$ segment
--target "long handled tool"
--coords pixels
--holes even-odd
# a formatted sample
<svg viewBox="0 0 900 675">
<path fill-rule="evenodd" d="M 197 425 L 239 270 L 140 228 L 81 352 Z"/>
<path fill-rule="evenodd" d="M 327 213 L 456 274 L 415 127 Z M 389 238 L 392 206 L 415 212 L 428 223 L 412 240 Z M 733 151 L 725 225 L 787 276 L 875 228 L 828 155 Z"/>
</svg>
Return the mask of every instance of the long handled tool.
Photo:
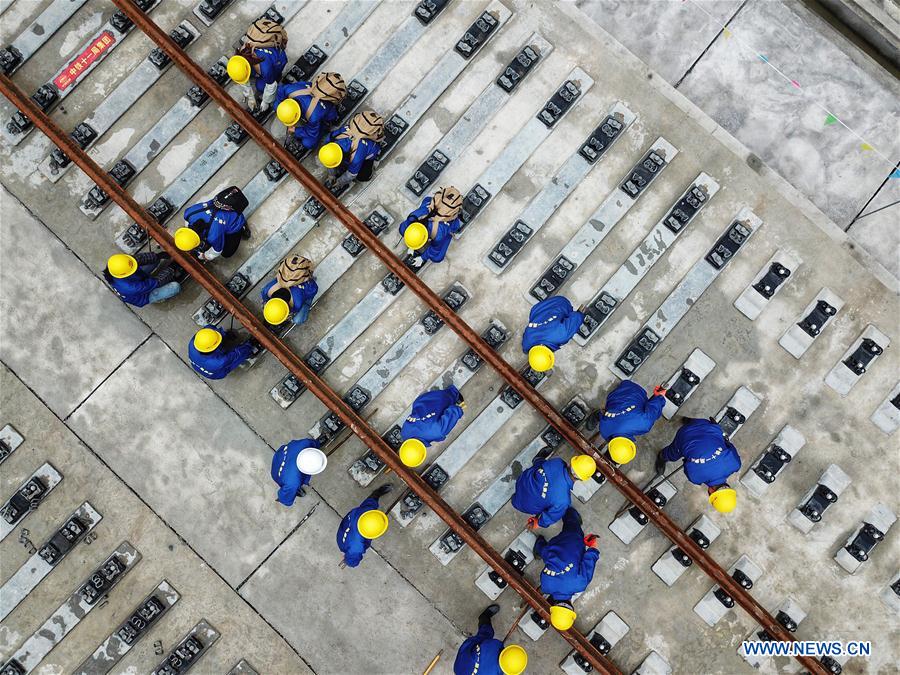
<svg viewBox="0 0 900 675">
<path fill-rule="evenodd" d="M 526 604 L 516 619 L 513 623 L 505 636 L 503 640 L 504 643 L 508 640 L 522 619 L 531 607 Z"/>
<path fill-rule="evenodd" d="M 428 666 L 423 672 L 423 675 L 428 675 L 434 668 L 440 659 L 442 655 L 444 650 L 442 648 L 432 660 Z"/>
</svg>

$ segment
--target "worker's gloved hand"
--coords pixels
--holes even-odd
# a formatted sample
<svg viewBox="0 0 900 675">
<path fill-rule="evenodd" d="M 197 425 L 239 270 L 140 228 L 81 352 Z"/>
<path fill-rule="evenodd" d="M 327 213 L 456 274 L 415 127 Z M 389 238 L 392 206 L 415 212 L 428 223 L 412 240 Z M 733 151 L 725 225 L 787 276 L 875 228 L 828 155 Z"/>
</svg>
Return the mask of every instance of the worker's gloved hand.
<svg viewBox="0 0 900 675">
<path fill-rule="evenodd" d="M 201 260 L 210 261 L 215 259 L 220 256 L 220 253 L 216 251 L 211 247 L 202 253 L 198 256 Z"/>
<path fill-rule="evenodd" d="M 659 452 L 657 455 L 654 466 L 657 475 L 662 475 L 665 473 L 667 463 L 663 456 L 662 452 Z"/>
<path fill-rule="evenodd" d="M 410 264 L 417 269 L 424 264 L 424 259 L 420 256 L 415 256 L 410 260 Z"/>
<path fill-rule="evenodd" d="M 665 396 L 667 389 L 663 388 L 663 386 L 661 385 L 656 385 L 653 390 L 653 395 L 656 396 Z"/>
<path fill-rule="evenodd" d="M 533 516 L 528 518 L 526 525 L 527 529 L 532 530 L 539 528 L 539 521 L 537 517 Z"/>
<path fill-rule="evenodd" d="M 353 180 L 356 177 L 348 171 L 345 171 L 341 176 L 337 177 L 329 188 L 333 191 L 343 188 L 345 185 L 349 185 Z"/>
<path fill-rule="evenodd" d="M 590 547 L 596 547 L 596 543 L 598 538 L 598 535 L 592 533 L 585 536 L 583 540 L 585 546 Z"/>
</svg>

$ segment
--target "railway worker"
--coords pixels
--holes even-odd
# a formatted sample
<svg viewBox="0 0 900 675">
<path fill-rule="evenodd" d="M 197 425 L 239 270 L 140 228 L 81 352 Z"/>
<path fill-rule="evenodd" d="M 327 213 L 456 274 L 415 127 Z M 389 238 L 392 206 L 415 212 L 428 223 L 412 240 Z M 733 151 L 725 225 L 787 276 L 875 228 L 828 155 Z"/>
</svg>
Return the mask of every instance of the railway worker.
<svg viewBox="0 0 900 675">
<path fill-rule="evenodd" d="M 665 389 L 658 385 L 654 387 L 653 395 L 648 397 L 643 388 L 630 380 L 625 379 L 608 395 L 604 407 L 599 414 L 599 431 L 602 437 L 608 441 L 608 449 L 611 459 L 618 464 L 623 465 L 633 460 L 636 454 L 636 438 L 649 432 L 657 420 L 661 417 L 665 402 Z"/>
<path fill-rule="evenodd" d="M 591 456 L 586 454 L 574 455 L 568 464 L 561 458 L 548 459 L 549 449 L 545 449 L 537 454 L 530 467 L 522 472 L 516 482 L 515 489 L 511 502 L 515 509 L 532 516 L 527 521 L 527 528 L 548 527 L 562 518 L 571 505 L 571 491 L 575 480 L 589 480 L 596 471 L 596 460 Z"/>
<path fill-rule="evenodd" d="M 198 203 L 187 208 L 184 213 L 185 226 L 178 229 L 174 236 L 176 246 L 183 251 L 197 251 L 198 258 L 203 261 L 210 261 L 220 256 L 228 258 L 235 254 L 242 239 L 248 239 L 252 236 L 243 213 L 249 203 L 242 191 L 237 186 L 231 186 L 216 194 L 212 200 Z"/>
<path fill-rule="evenodd" d="M 412 261 L 414 266 L 418 268 L 426 261 L 438 263 L 443 261 L 452 240 L 452 236 L 461 230 L 459 215 L 462 204 L 462 196 L 458 189 L 452 186 L 441 187 L 433 196 L 426 196 L 416 210 L 412 211 L 400 225 L 399 230 L 411 255 L 415 256 Z"/>
<path fill-rule="evenodd" d="M 379 505 L 378 500 L 393 489 L 393 485 L 385 484 L 375 490 L 357 507 L 353 509 L 342 519 L 337 532 L 337 545 L 340 551 L 344 554 L 343 561 L 348 567 L 355 567 L 359 565 L 373 540 L 383 535 L 388 528 L 387 514 L 378 509 Z"/>
<path fill-rule="evenodd" d="M 229 347 L 223 344 L 223 339 L 228 334 L 222 329 L 212 325 L 208 325 L 198 331 L 189 343 L 188 354 L 191 365 L 195 371 L 207 379 L 216 380 L 222 379 L 253 355 L 255 348 L 252 340 L 247 340 L 234 346 Z"/>
<path fill-rule="evenodd" d="M 271 477 L 279 486 L 276 501 L 288 507 L 292 506 L 296 498 L 305 496 L 305 486 L 309 484 L 312 476 L 321 473 L 327 466 L 327 456 L 319 449 L 320 445 L 317 440 L 309 438 L 297 440 L 293 440 L 282 446 L 274 453 L 271 468 Z"/>
<path fill-rule="evenodd" d="M 574 623 L 576 616 L 571 604 L 572 597 L 585 591 L 593 577 L 599 554 L 596 548 L 597 535 L 591 534 L 585 536 L 582 526 L 582 519 L 576 509 L 569 507 L 564 514 L 562 531 L 548 541 L 542 536 L 538 536 L 534 549 L 534 554 L 543 560 L 544 566 L 540 578 L 541 592 L 549 596 L 551 603 L 551 624 L 558 630 L 568 630 Z"/>
<path fill-rule="evenodd" d="M 368 109 L 353 116 L 347 125 L 334 131 L 327 137 L 328 141 L 319 149 L 318 156 L 320 163 L 332 172 L 325 185 L 334 192 L 349 184 L 354 180 L 365 182 L 371 180 L 374 172 L 374 164 L 381 151 L 380 143 L 384 137 L 384 126 L 383 117 Z"/>
<path fill-rule="evenodd" d="M 159 303 L 178 295 L 182 289 L 177 279 L 180 268 L 173 263 L 165 264 L 169 259 L 168 253 L 145 252 L 134 255 L 119 254 L 111 255 L 103 272 L 104 277 L 111 288 L 123 301 L 137 307 L 142 307 L 148 304 Z"/>
<path fill-rule="evenodd" d="M 529 322 L 522 336 L 522 350 L 528 355 L 529 365 L 535 372 L 544 372 L 553 368 L 555 361 L 554 352 L 569 341 L 576 333 L 584 318 L 584 313 L 574 310 L 570 301 L 563 296 L 553 296 L 535 304 L 530 311 Z"/>
<path fill-rule="evenodd" d="M 227 63 L 227 72 L 230 78 L 240 86 L 242 95 L 250 111 L 255 111 L 258 106 L 261 111 L 267 111 L 275 100 L 279 82 L 287 62 L 285 50 L 288 39 L 286 30 L 279 24 L 267 18 L 263 18 L 252 22 L 242 39 L 243 43 L 236 55 L 232 56 Z"/>
<path fill-rule="evenodd" d="M 446 389 L 437 389 L 422 393 L 413 402 L 410 414 L 401 426 L 401 435 L 403 442 L 399 450 L 400 457 L 406 466 L 414 467 L 419 465 L 425 460 L 426 448 L 434 442 L 441 442 L 446 438 L 464 414 L 465 401 L 457 388 L 452 385 Z"/>
<path fill-rule="evenodd" d="M 276 96 L 276 116 L 287 128 L 287 134 L 299 140 L 306 149 L 310 150 L 317 146 L 322 138 L 339 118 L 337 106 L 345 97 L 348 89 L 340 73 L 326 72 L 318 75 L 312 82 L 306 81 L 281 84 L 278 88 Z"/>
<path fill-rule="evenodd" d="M 264 303 L 264 318 L 270 325 L 278 326 L 290 317 L 293 324 L 300 325 L 306 322 L 311 307 L 318 290 L 313 274 L 313 267 L 310 260 L 297 254 L 290 254 L 280 265 L 276 273 L 276 278 L 265 285 L 260 294 Z"/>
<path fill-rule="evenodd" d="M 660 451 L 657 457 L 655 468 L 658 474 L 664 474 L 667 462 L 682 460 L 685 474 L 690 482 L 696 485 L 706 485 L 710 504 L 721 513 L 731 512 L 737 505 L 737 493 L 727 482 L 728 477 L 739 470 L 741 466 L 741 458 L 735 446 L 725 438 L 722 428 L 712 419 L 685 418 L 671 443 Z"/>
<path fill-rule="evenodd" d="M 527 654 L 521 646 L 517 645 L 504 646 L 503 642 L 495 638 L 491 618 L 499 612 L 499 604 L 490 604 L 478 617 L 478 632 L 464 641 L 458 650 L 453 669 L 454 675 L 519 675 L 525 671 L 527 664 Z"/>
</svg>

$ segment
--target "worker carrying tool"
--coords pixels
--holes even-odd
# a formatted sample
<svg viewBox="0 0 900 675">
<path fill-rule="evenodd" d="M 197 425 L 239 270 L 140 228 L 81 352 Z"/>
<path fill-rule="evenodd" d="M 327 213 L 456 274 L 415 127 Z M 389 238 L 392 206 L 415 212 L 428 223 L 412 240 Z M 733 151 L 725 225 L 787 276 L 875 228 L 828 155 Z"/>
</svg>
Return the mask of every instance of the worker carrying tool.
<svg viewBox="0 0 900 675">
<path fill-rule="evenodd" d="M 317 146 L 322 138 L 339 119 L 337 107 L 347 94 L 347 87 L 341 75 L 333 72 L 326 72 L 318 75 L 312 82 L 306 81 L 278 85 L 276 96 L 276 114 L 280 122 L 285 125 L 287 134 L 299 140 L 306 149 L 310 150 Z"/>
<path fill-rule="evenodd" d="M 138 307 L 165 301 L 179 294 L 182 287 L 177 280 L 181 272 L 180 268 L 170 260 L 170 256 L 162 252 L 143 252 L 135 255 L 117 254 L 111 256 L 103 273 L 105 279 L 114 292 L 126 303 Z"/>
<path fill-rule="evenodd" d="M 534 548 L 534 555 L 543 559 L 544 565 L 540 578 L 541 592 L 547 595 L 553 604 L 551 608 L 551 623 L 557 630 L 568 630 L 574 623 L 576 616 L 570 601 L 574 595 L 584 592 L 592 580 L 599 557 L 599 553 L 596 548 L 597 535 L 591 534 L 585 536 L 582 526 L 582 518 L 574 508 L 569 507 L 564 514 L 562 531 L 548 541 L 542 536 L 538 536 Z"/>
<path fill-rule="evenodd" d="M 569 341 L 576 333 L 584 318 L 584 313 L 574 310 L 570 301 L 563 296 L 553 296 L 535 304 L 530 311 L 529 322 L 522 336 L 522 350 L 528 355 L 529 365 L 535 372 L 544 372 L 553 368 L 555 361 L 554 352 Z"/>
<path fill-rule="evenodd" d="M 210 261 L 220 256 L 228 258 L 235 254 L 242 239 L 248 239 L 252 236 L 243 213 L 250 203 L 242 192 L 237 186 L 231 186 L 219 192 L 211 201 L 200 202 L 189 207 L 184 212 L 185 227 L 178 228 L 174 234 L 175 244 L 181 250 L 187 252 L 197 250 L 197 257 L 203 261 Z"/>
<path fill-rule="evenodd" d="M 630 380 L 625 379 L 608 394 L 604 407 L 599 413 L 599 431 L 602 437 L 608 441 L 608 451 L 612 460 L 619 465 L 626 464 L 633 460 L 636 454 L 636 438 L 650 431 L 657 420 L 661 417 L 665 402 L 665 389 L 660 386 L 654 387 L 653 395 L 648 397 L 643 388 Z"/>
<path fill-rule="evenodd" d="M 251 24 L 242 38 L 242 44 L 235 55 L 229 59 L 226 69 L 230 78 L 240 86 L 242 96 L 249 110 L 254 111 L 258 108 L 262 111 L 267 111 L 275 100 L 279 82 L 287 62 L 285 50 L 288 39 L 286 30 L 279 24 L 267 18 L 261 18 Z"/>
<path fill-rule="evenodd" d="M 399 450 L 400 457 L 406 466 L 414 467 L 419 465 L 425 460 L 426 448 L 434 442 L 441 442 L 446 438 L 464 414 L 465 402 L 457 387 L 452 385 L 446 389 L 436 389 L 422 393 L 413 402 L 410 413 L 401 427 L 401 435 L 403 442 Z"/>
<path fill-rule="evenodd" d="M 454 675 L 519 675 L 525 671 L 527 664 L 527 652 L 519 645 L 504 646 L 503 642 L 495 638 L 491 618 L 499 612 L 499 605 L 491 604 L 478 617 L 478 632 L 464 641 L 458 650 L 453 669 Z"/>
<path fill-rule="evenodd" d="M 296 498 L 305 496 L 305 486 L 310 483 L 311 477 L 324 471 L 327 465 L 327 456 L 319 449 L 320 445 L 317 440 L 309 438 L 293 440 L 282 446 L 274 453 L 271 468 L 271 477 L 279 486 L 276 501 L 288 507 L 292 506 Z"/>
<path fill-rule="evenodd" d="M 314 278 L 312 262 L 306 258 L 297 254 L 291 254 L 281 262 L 276 273 L 276 278 L 265 285 L 260 292 L 261 299 L 265 302 L 263 311 L 266 322 L 274 326 L 282 324 L 290 317 L 293 324 L 300 325 L 306 322 L 314 299 L 319 290 Z"/>
<path fill-rule="evenodd" d="M 462 196 L 458 189 L 452 186 L 441 187 L 433 196 L 426 196 L 416 210 L 412 211 L 398 227 L 410 254 L 414 256 L 412 263 L 415 267 L 419 267 L 426 261 L 438 263 L 444 260 L 454 234 L 460 231 L 461 227 L 459 216 L 462 204 Z"/>
<path fill-rule="evenodd" d="M 393 485 L 385 484 L 375 490 L 357 507 L 353 509 L 342 519 L 337 532 L 337 546 L 344 555 L 343 560 L 348 567 L 355 567 L 359 565 L 373 540 L 383 535 L 388 528 L 388 519 L 386 514 L 378 509 L 379 505 L 378 500 L 393 489 Z"/>
<path fill-rule="evenodd" d="M 208 325 L 196 332 L 189 344 L 188 351 L 189 360 L 194 370 L 207 379 L 216 380 L 222 379 L 248 359 L 256 350 L 253 340 L 249 339 L 234 346 L 223 345 L 223 338 L 228 337 L 230 342 L 234 336 L 220 328 L 212 325 Z"/>
<path fill-rule="evenodd" d="M 517 480 L 511 502 L 515 509 L 532 516 L 527 521 L 527 528 L 548 527 L 562 518 L 571 505 L 571 491 L 575 480 L 589 480 L 596 471 L 596 461 L 592 456 L 585 454 L 574 455 L 568 465 L 563 459 L 556 457 L 549 460 L 550 448 L 545 448 L 536 455 L 530 467 L 524 470 Z"/>
<path fill-rule="evenodd" d="M 322 165 L 331 170 L 331 175 L 326 181 L 325 186 L 335 192 L 354 180 L 366 182 L 372 179 L 375 161 L 381 152 L 380 142 L 384 139 L 384 122 L 381 116 L 369 109 L 353 116 L 347 125 L 331 133 L 328 137 L 328 141 L 319 149 L 318 158 Z"/>
<path fill-rule="evenodd" d="M 728 477 L 739 470 L 741 466 L 741 458 L 735 446 L 725 438 L 722 428 L 712 419 L 685 418 L 671 443 L 659 452 L 655 465 L 656 472 L 660 475 L 664 474 L 667 462 L 682 459 L 685 474 L 690 482 L 696 485 L 707 485 L 710 503 L 718 512 L 725 513 L 733 511 L 737 503 L 737 493 L 727 482 Z"/>
</svg>

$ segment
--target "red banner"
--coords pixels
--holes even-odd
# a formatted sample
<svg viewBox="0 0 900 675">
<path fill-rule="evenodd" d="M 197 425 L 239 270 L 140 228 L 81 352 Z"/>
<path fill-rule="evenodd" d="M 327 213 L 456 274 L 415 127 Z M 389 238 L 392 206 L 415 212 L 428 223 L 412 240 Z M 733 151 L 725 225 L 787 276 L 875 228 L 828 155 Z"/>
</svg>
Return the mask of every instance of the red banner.
<svg viewBox="0 0 900 675">
<path fill-rule="evenodd" d="M 116 38 L 110 31 L 104 31 L 52 81 L 60 91 L 72 85 L 77 81 L 81 74 L 115 43 Z"/>
</svg>

